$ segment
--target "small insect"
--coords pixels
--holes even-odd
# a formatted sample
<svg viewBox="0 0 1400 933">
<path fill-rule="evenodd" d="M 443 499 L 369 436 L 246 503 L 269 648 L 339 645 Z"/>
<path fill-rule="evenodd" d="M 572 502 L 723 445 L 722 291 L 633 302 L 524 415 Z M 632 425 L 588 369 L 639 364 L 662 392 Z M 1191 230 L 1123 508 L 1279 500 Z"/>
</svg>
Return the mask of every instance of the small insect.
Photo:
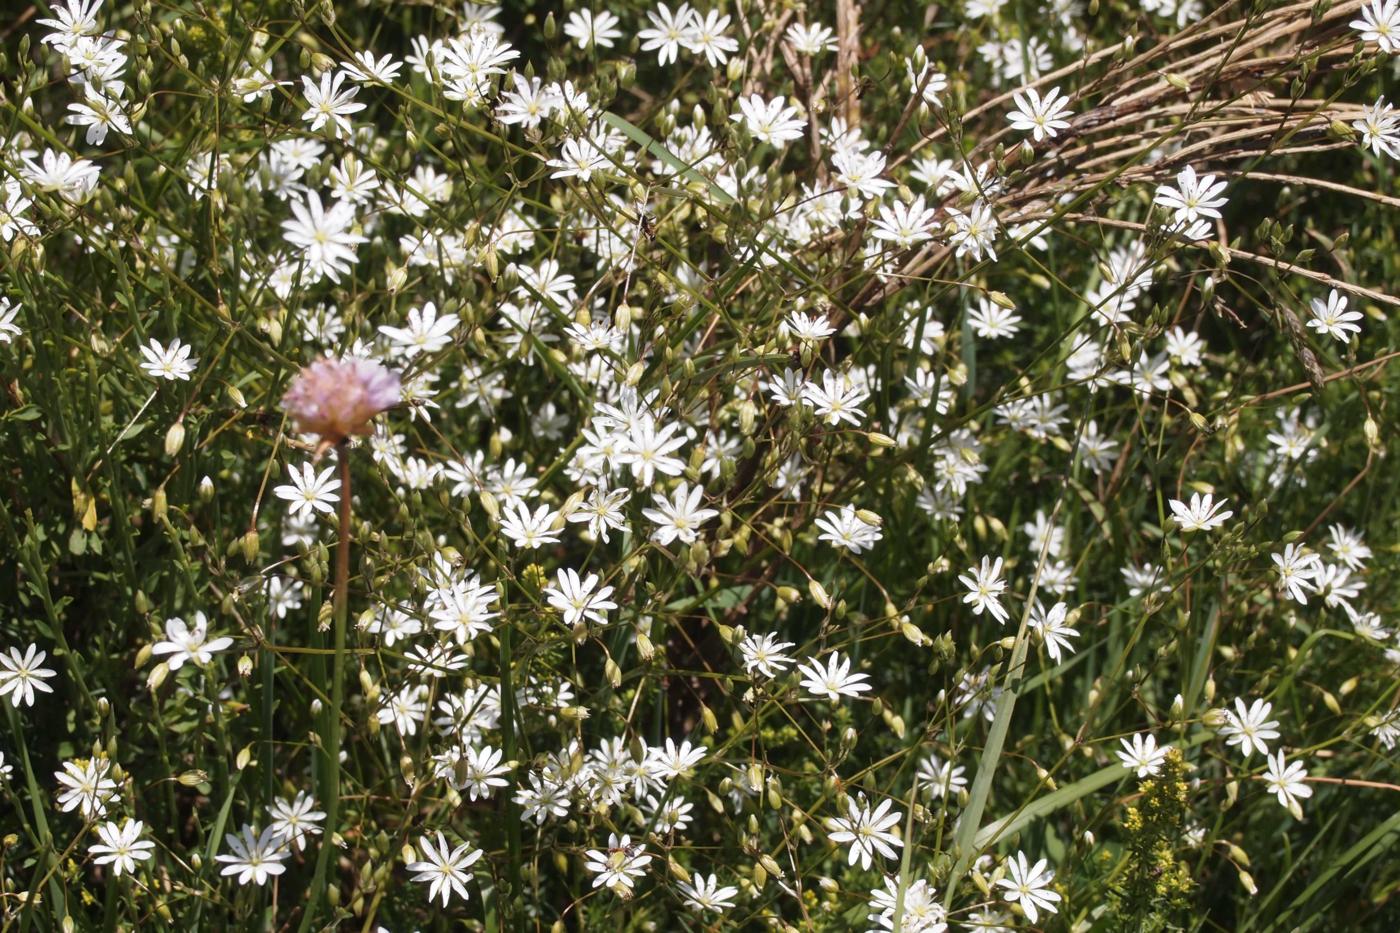
<svg viewBox="0 0 1400 933">
<path fill-rule="evenodd" d="M 653 240 L 655 236 L 657 228 L 657 222 L 655 216 L 649 211 L 645 211 L 640 214 L 639 223 L 641 232 L 646 236 L 648 240 Z"/>
</svg>

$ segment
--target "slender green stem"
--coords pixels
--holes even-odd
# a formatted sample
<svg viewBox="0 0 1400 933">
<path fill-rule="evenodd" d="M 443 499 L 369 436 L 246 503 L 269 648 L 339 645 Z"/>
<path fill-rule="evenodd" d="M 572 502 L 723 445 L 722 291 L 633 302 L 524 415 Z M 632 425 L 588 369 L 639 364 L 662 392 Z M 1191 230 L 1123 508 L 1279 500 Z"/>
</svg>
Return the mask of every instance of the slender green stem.
<svg viewBox="0 0 1400 933">
<path fill-rule="evenodd" d="M 334 648 L 330 704 L 320 733 L 322 750 L 326 757 L 323 763 L 321 796 L 326 816 L 326 832 L 319 851 L 306 908 L 299 930 L 304 933 L 310 929 L 327 885 L 327 877 L 333 853 L 339 806 L 340 782 L 341 709 L 343 703 L 351 536 L 351 482 L 348 445 L 343 440 L 337 447 L 340 481 L 339 523 L 333 596 Z"/>
<path fill-rule="evenodd" d="M 514 761 L 517 753 L 517 739 L 515 731 L 515 695 L 512 677 L 513 658 L 512 625 L 508 622 L 500 627 L 501 705 L 502 709 L 501 726 L 503 749 L 507 760 Z M 512 794 L 506 794 L 503 803 L 506 813 L 506 832 L 509 861 L 508 869 L 511 892 L 505 903 L 498 903 L 502 921 L 516 919 L 523 896 L 521 871 L 522 847 L 518 807 Z"/>
</svg>

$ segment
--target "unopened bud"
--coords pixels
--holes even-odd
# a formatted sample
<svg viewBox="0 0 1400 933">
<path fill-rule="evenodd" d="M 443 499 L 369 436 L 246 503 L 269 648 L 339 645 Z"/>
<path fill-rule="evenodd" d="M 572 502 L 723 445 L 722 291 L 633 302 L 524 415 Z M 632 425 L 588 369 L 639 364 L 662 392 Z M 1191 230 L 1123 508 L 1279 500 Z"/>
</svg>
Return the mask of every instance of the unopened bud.
<svg viewBox="0 0 1400 933">
<path fill-rule="evenodd" d="M 167 431 L 164 441 L 164 452 L 169 457 L 174 457 L 181 449 L 185 439 L 186 431 L 182 420 L 174 423 Z"/>
<path fill-rule="evenodd" d="M 1251 896 L 1256 895 L 1258 891 L 1257 885 L 1249 872 L 1241 870 L 1239 874 L 1240 883 Z"/>
</svg>

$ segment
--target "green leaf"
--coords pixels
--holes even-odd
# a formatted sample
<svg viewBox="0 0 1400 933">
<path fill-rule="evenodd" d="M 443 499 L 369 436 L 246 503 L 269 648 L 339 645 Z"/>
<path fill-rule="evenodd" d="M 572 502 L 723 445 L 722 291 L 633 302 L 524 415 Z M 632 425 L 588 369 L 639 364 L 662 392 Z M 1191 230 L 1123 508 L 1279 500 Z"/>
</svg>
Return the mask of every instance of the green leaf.
<svg viewBox="0 0 1400 933">
<path fill-rule="evenodd" d="M 1011 815 L 995 821 L 980 829 L 976 834 L 973 841 L 974 850 L 980 851 L 992 845 L 999 839 L 1013 835 L 1041 817 L 1046 816 L 1124 778 L 1128 773 L 1121 763 L 1116 762 L 1087 777 L 1035 800 Z M 1214 737 L 1214 732 L 1201 732 L 1179 747 L 1185 749 L 1195 747 Z"/>
<path fill-rule="evenodd" d="M 630 138 L 635 143 L 673 169 L 687 182 L 703 185 L 715 200 L 724 205 L 734 204 L 735 200 L 717 184 L 700 173 L 648 134 L 628 121 L 610 112 L 604 112 L 601 117 L 602 121 Z"/>
</svg>

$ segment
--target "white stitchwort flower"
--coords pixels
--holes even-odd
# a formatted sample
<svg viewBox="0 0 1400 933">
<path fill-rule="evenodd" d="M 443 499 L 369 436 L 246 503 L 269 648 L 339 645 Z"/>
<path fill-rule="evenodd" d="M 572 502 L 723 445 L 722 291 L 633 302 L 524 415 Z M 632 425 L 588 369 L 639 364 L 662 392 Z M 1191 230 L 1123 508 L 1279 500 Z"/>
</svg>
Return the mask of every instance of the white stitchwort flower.
<svg viewBox="0 0 1400 933">
<path fill-rule="evenodd" d="M 880 526 L 864 519 L 853 506 L 848 505 L 829 510 L 814 522 L 822 531 L 817 540 L 827 541 L 839 549 L 858 554 L 874 546 L 881 538 Z"/>
<path fill-rule="evenodd" d="M 483 851 L 464 843 L 451 850 L 440 829 L 436 834 L 436 840 L 426 835 L 419 839 L 420 861 L 412 862 L 407 865 L 407 870 L 413 874 L 413 881 L 429 885 L 429 901 L 439 898 L 445 908 L 454 893 L 464 901 L 470 898 L 466 885 L 471 878 L 470 867 L 484 855 Z"/>
<path fill-rule="evenodd" d="M 979 615 L 986 611 L 1000 623 L 1004 624 L 1009 617 L 1009 613 L 1000 600 L 1006 588 L 1006 581 L 1002 578 L 1003 560 L 1000 556 L 993 561 L 987 557 L 983 557 L 979 566 L 970 568 L 967 573 L 958 577 L 959 581 L 970 591 L 963 597 L 963 602 L 972 606 L 974 614 Z"/>
<path fill-rule="evenodd" d="M 1224 499 L 1216 501 L 1210 493 L 1202 494 L 1193 492 L 1189 505 L 1181 500 L 1169 500 L 1173 521 L 1184 531 L 1212 530 L 1222 525 L 1234 515 L 1233 511 L 1224 508 L 1227 503 Z"/>
<path fill-rule="evenodd" d="M 1156 775 L 1171 746 L 1158 746 L 1155 737 L 1150 732 L 1133 735 L 1131 741 L 1124 739 L 1120 740 L 1123 750 L 1117 754 L 1124 767 L 1134 772 L 1138 779 Z"/>
<path fill-rule="evenodd" d="M 310 462 L 305 462 L 299 467 L 288 464 L 288 473 L 291 483 L 276 486 L 273 491 L 277 497 L 291 503 L 290 512 L 296 516 L 310 516 L 317 512 L 329 514 L 334 511 L 339 498 L 340 481 L 334 478 L 336 469 L 333 465 L 317 473 Z"/>
<path fill-rule="evenodd" d="M 737 886 L 719 886 L 716 875 L 712 873 L 707 876 L 702 876 L 698 870 L 692 873 L 690 883 L 680 882 L 677 887 L 685 901 L 687 907 L 698 912 L 705 911 L 720 913 L 735 906 L 733 899 L 739 892 Z"/>
<path fill-rule="evenodd" d="M 270 878 L 283 874 L 287 868 L 283 863 L 288 856 L 287 843 L 284 837 L 269 826 L 259 831 L 252 826 L 245 824 L 238 834 L 226 834 L 225 843 L 230 852 L 216 856 L 215 860 L 225 864 L 219 873 L 223 876 L 235 876 L 239 885 L 255 884 L 262 887 Z"/>
<path fill-rule="evenodd" d="M 1218 731 L 1226 738 L 1227 745 L 1238 746 L 1246 760 L 1254 750 L 1266 756 L 1269 752 L 1266 741 L 1279 738 L 1278 722 L 1268 719 L 1273 705 L 1261 699 L 1257 699 L 1247 708 L 1242 698 L 1236 698 L 1234 711 L 1227 708 L 1221 711 L 1225 722 Z"/>
<path fill-rule="evenodd" d="M 113 873 L 118 878 L 124 873 L 134 873 L 137 861 L 149 860 L 152 856 L 151 850 L 155 848 L 155 843 L 140 838 L 145 826 L 142 821 L 127 820 L 122 824 L 110 821 L 97 827 L 98 842 L 91 845 L 89 851 L 94 856 L 93 863 L 99 865 L 111 865 Z"/>
<path fill-rule="evenodd" d="M 778 641 L 774 634 L 767 633 L 762 635 L 748 635 L 739 643 L 744 668 L 751 676 L 776 677 L 794 662 L 785 650 L 794 647 L 794 643 Z"/>
<path fill-rule="evenodd" d="M 1007 861 L 1008 876 L 998 880 L 997 884 L 1005 889 L 1004 900 L 1019 904 L 1031 924 L 1038 923 L 1040 910 L 1052 914 L 1059 912 L 1057 905 L 1062 897 L 1050 887 L 1054 878 L 1054 872 L 1047 869 L 1048 861 L 1042 858 L 1031 867 L 1024 852 L 1018 852 L 1014 858 Z"/>
<path fill-rule="evenodd" d="M 1024 132 L 1030 132 L 1036 142 L 1057 136 L 1058 131 L 1069 128 L 1070 124 L 1066 118 L 1071 115 L 1066 103 L 1067 99 L 1056 86 L 1042 97 L 1034 88 L 1027 88 L 1024 94 L 1017 93 L 1012 97 L 1016 107 L 1008 116 L 1012 128 Z"/>
<path fill-rule="evenodd" d="M 1361 6 L 1361 17 L 1351 22 L 1350 27 L 1360 32 L 1362 40 L 1377 43 L 1380 49 L 1387 54 L 1393 54 L 1400 49 L 1400 0 L 1368 0 Z"/>
<path fill-rule="evenodd" d="M 1268 787 L 1270 792 L 1274 793 L 1280 805 L 1289 810 L 1296 818 L 1301 819 L 1302 815 L 1300 800 L 1309 798 L 1313 793 L 1312 789 L 1306 782 L 1307 775 L 1305 767 L 1299 762 L 1286 762 L 1283 751 L 1279 751 L 1267 757 L 1268 766 L 1266 772 L 1262 777 Z"/>
<path fill-rule="evenodd" d="M 12 707 L 33 706 L 36 690 L 43 693 L 52 693 L 54 689 L 44 681 L 56 676 L 56 671 L 43 667 L 47 653 L 38 649 L 36 644 L 31 643 L 22 655 L 16 647 L 9 648 L 8 653 L 0 652 L 0 698 L 8 696 Z"/>
<path fill-rule="evenodd" d="M 1359 312 L 1347 310 L 1348 299 L 1333 288 L 1325 299 L 1313 298 L 1310 303 L 1311 316 L 1305 324 L 1320 335 L 1327 335 L 1345 344 L 1350 343 L 1352 334 L 1360 334 L 1361 328 L 1357 322 L 1364 316 Z"/>
<path fill-rule="evenodd" d="M 618 835 L 614 833 L 609 836 L 607 850 L 590 849 L 586 853 L 586 868 L 596 875 L 592 883 L 593 888 L 608 887 L 617 893 L 629 896 L 637 878 L 643 876 L 653 856 L 645 853 L 645 846 L 639 843 L 634 844 L 629 835 Z"/>
<path fill-rule="evenodd" d="M 857 697 L 873 688 L 867 683 L 869 676 L 863 673 L 851 673 L 852 661 L 839 652 L 834 652 L 828 656 L 825 666 L 814 658 L 797 667 L 802 676 L 801 685 L 814 695 L 838 702 L 842 696 Z"/>
<path fill-rule="evenodd" d="M 828 817 L 824 822 L 832 843 L 849 846 L 848 863 L 854 866 L 858 861 L 863 869 L 869 869 L 876 854 L 892 859 L 900 857 L 894 849 L 903 847 L 903 841 L 891 830 L 898 826 L 903 817 L 902 812 L 892 809 L 891 799 L 883 799 L 873 810 L 863 799 L 859 802 L 848 796 L 845 801 L 847 815 L 843 817 Z"/>
<path fill-rule="evenodd" d="M 1172 211 L 1175 224 L 1187 225 L 1204 218 L 1221 218 L 1219 208 L 1226 204 L 1227 199 L 1221 196 L 1226 186 L 1226 182 L 1218 182 L 1214 175 L 1198 176 L 1194 167 L 1188 165 L 1178 173 L 1175 187 L 1164 184 L 1157 189 L 1154 201 Z"/>
<path fill-rule="evenodd" d="M 166 663 L 172 671 L 179 670 L 186 661 L 191 661 L 202 668 L 210 662 L 214 653 L 230 647 L 234 641 L 229 636 L 208 639 L 208 621 L 203 611 L 195 611 L 194 616 L 194 626 L 189 626 L 180 618 L 167 619 L 165 625 L 165 640 L 155 643 L 151 650 L 153 655 L 168 656 Z"/>
<path fill-rule="evenodd" d="M 188 381 L 198 362 L 196 358 L 191 357 L 191 347 L 177 339 L 173 341 L 167 346 L 163 346 L 154 339 L 150 339 L 149 344 L 138 347 L 143 358 L 141 366 L 151 378 L 172 381 Z"/>
</svg>

